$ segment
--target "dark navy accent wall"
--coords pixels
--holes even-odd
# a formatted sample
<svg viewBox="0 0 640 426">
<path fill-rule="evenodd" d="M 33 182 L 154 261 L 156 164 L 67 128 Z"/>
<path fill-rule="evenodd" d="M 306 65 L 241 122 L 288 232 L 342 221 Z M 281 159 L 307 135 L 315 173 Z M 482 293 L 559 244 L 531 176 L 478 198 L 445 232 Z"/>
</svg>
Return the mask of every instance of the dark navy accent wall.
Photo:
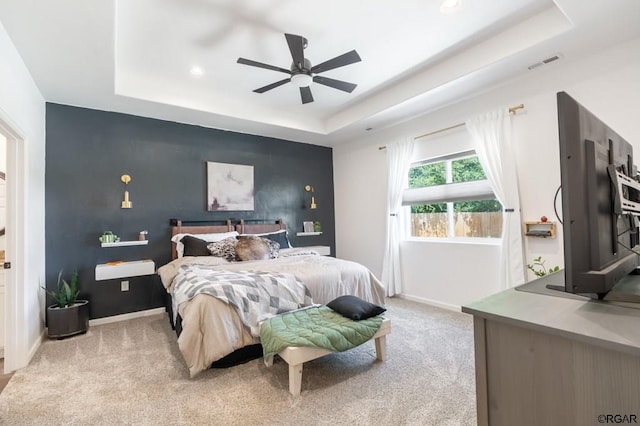
<svg viewBox="0 0 640 426">
<path fill-rule="evenodd" d="M 101 281 L 95 281 L 95 265 L 111 261 L 153 259 L 158 267 L 170 261 L 170 219 L 197 220 L 223 220 L 227 219 L 266 220 L 282 218 L 287 225 L 293 246 L 326 245 L 335 253 L 335 237 L 332 152 L 330 148 L 121 114 L 47 103 L 46 114 L 46 285 L 50 289 L 55 287 L 58 272 L 63 268 L 67 279 L 75 268 L 79 271 L 81 298 L 90 299 L 91 318 L 98 318 L 164 306 L 165 292 L 157 275 Z M 206 161 L 254 165 L 255 210 L 251 212 L 206 212 Z M 106 230 L 112 231 L 123 240 L 135 240 L 141 230 L 148 230 L 148 246 L 101 248 L 97 238 Z M 296 233 L 302 231 L 302 221 L 321 221 L 323 235 L 297 238 Z M 125 187 L 120 178 L 125 173 L 132 179 L 128 187 L 133 208 L 120 209 Z M 310 194 L 303 190 L 306 184 L 314 186 L 318 209 L 309 210 Z M 120 292 L 120 280 L 130 280 L 130 291 Z"/>
</svg>

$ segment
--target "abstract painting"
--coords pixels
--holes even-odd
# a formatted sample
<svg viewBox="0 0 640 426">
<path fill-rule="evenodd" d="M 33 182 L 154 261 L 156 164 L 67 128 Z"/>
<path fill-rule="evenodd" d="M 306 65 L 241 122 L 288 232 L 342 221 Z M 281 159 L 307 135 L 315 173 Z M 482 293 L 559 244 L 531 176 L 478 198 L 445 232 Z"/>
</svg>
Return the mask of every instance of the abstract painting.
<svg viewBox="0 0 640 426">
<path fill-rule="evenodd" d="M 253 166 L 213 162 L 207 162 L 207 211 L 254 211 L 254 175 Z"/>
</svg>

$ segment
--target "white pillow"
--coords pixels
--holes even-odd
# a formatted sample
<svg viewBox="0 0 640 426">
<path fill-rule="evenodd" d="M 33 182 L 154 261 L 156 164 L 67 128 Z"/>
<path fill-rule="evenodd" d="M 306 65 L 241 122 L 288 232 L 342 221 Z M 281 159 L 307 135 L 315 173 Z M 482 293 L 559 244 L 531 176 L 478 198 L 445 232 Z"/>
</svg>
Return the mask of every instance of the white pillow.
<svg viewBox="0 0 640 426">
<path fill-rule="evenodd" d="M 178 258 L 183 257 L 184 249 L 184 245 L 179 241 L 185 236 L 190 236 L 201 239 L 208 242 L 215 242 L 223 240 L 227 238 L 234 237 L 238 236 L 240 234 L 236 231 L 231 231 L 229 232 L 219 233 L 199 234 L 181 233 L 174 235 L 171 239 L 172 242 L 176 243 L 176 249 Z"/>
</svg>

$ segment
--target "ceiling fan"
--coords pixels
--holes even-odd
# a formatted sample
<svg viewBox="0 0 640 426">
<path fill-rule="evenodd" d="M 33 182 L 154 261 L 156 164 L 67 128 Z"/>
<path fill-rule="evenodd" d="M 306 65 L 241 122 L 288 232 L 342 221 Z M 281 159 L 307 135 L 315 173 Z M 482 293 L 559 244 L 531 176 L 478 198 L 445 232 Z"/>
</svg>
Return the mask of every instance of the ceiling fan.
<svg viewBox="0 0 640 426">
<path fill-rule="evenodd" d="M 311 83 L 313 82 L 337 89 L 346 92 L 351 93 L 358 85 L 317 75 L 318 74 L 337 68 L 361 61 L 361 59 L 355 50 L 343 54 L 314 66 L 312 66 L 309 60 L 305 58 L 303 50 L 307 47 L 308 43 L 307 39 L 299 35 L 285 34 L 286 38 L 293 61 L 289 69 L 279 67 L 243 58 L 238 58 L 237 63 L 281 72 L 291 76 L 284 79 L 260 88 L 252 90 L 257 93 L 263 93 L 290 82 L 300 88 L 301 99 L 303 104 L 309 103 L 314 101 L 310 87 Z"/>
</svg>

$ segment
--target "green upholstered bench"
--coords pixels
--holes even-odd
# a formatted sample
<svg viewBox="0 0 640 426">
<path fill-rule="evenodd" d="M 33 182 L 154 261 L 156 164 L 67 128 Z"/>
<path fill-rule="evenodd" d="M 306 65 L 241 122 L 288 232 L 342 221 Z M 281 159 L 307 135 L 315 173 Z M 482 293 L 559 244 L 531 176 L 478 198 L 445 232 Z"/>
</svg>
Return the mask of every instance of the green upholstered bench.
<svg viewBox="0 0 640 426">
<path fill-rule="evenodd" d="M 290 346 L 277 353 L 289 366 L 289 390 L 292 395 L 296 396 L 300 394 L 301 389 L 303 365 L 304 363 L 332 353 L 331 351 L 321 348 L 311 347 L 297 347 Z M 376 356 L 376 360 L 383 361 L 386 359 L 386 335 L 390 334 L 391 330 L 391 324 L 389 318 L 383 318 L 382 324 L 376 333 L 372 338 L 375 342 Z M 273 355 L 265 358 L 264 362 L 269 368 L 273 363 Z"/>
</svg>

